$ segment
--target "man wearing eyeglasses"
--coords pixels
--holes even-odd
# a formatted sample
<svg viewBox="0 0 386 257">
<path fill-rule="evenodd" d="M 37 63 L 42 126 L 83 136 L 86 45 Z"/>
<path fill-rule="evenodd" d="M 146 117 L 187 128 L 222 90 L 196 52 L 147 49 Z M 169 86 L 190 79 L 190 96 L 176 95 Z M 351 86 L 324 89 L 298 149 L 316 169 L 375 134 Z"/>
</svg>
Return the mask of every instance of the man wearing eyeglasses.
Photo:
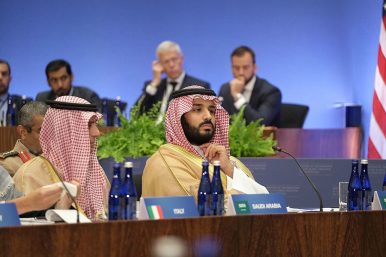
<svg viewBox="0 0 386 257">
<path fill-rule="evenodd" d="M 20 139 L 18 139 L 15 145 L 13 150 L 5 153 L 0 153 L 0 166 L 2 166 L 8 171 L 11 176 L 13 176 L 21 165 L 31 159 L 41 154 L 42 150 L 40 145 L 39 138 L 40 131 L 45 114 L 47 110 L 47 106 L 41 102 L 29 102 L 22 107 L 19 113 L 19 124 L 17 127 L 17 131 L 19 135 Z"/>
</svg>

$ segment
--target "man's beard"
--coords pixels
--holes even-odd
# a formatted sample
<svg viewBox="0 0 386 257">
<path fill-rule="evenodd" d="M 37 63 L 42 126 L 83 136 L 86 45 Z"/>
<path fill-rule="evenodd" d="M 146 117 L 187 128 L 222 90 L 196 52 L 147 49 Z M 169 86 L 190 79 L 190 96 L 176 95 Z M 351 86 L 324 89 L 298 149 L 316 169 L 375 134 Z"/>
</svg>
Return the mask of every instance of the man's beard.
<svg viewBox="0 0 386 257">
<path fill-rule="evenodd" d="M 9 84 L 8 86 L 2 85 L 0 85 L 0 95 L 6 94 L 8 92 Z"/>
<path fill-rule="evenodd" d="M 200 123 L 198 127 L 193 127 L 189 125 L 184 116 L 181 117 L 181 122 L 184 133 L 187 139 L 192 145 L 196 145 L 199 146 L 203 144 L 207 143 L 213 138 L 215 130 L 215 127 L 211 121 L 209 120 Z M 199 130 L 202 125 L 204 125 L 205 124 L 210 124 L 212 127 L 212 131 L 206 130 L 202 135 Z"/>
<path fill-rule="evenodd" d="M 65 96 L 69 94 L 71 89 L 71 87 L 68 89 L 60 89 L 55 92 L 54 92 L 57 98 L 58 97 Z"/>
<path fill-rule="evenodd" d="M 255 75 L 253 73 L 252 76 L 250 78 L 246 79 L 244 85 L 247 85 L 252 79 Z"/>
</svg>

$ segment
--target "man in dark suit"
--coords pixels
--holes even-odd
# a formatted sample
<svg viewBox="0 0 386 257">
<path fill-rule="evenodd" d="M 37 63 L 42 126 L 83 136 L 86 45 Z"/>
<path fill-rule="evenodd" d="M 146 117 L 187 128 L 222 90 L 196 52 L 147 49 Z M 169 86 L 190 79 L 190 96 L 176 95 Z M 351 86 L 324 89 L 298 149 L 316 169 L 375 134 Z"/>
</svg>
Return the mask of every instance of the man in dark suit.
<svg viewBox="0 0 386 257">
<path fill-rule="evenodd" d="M 22 106 L 27 102 L 32 101 L 32 99 L 25 96 L 15 95 L 9 94 L 9 86 L 12 79 L 10 66 L 8 62 L 4 60 L 0 59 L 0 126 L 16 126 L 18 123 L 18 113 Z M 14 109 L 12 114 L 9 112 L 11 107 Z M 13 116 L 13 118 L 10 117 Z"/>
<path fill-rule="evenodd" d="M 220 100 L 222 97 L 222 106 L 227 110 L 230 115 L 238 112 L 245 105 L 244 116 L 247 123 L 249 123 L 258 119 L 262 119 L 262 124 L 269 126 L 276 126 L 280 115 L 281 97 L 281 91 L 276 87 L 265 80 L 256 76 L 257 66 L 255 60 L 255 55 L 252 49 L 246 46 L 240 46 L 233 51 L 231 55 L 232 71 L 234 79 L 227 83 L 221 86 L 219 94 Z"/>
<path fill-rule="evenodd" d="M 166 111 L 170 96 L 172 92 L 192 85 L 197 85 L 209 89 L 210 85 L 209 83 L 193 77 L 186 74 L 183 68 L 184 60 L 183 54 L 180 47 L 177 43 L 170 41 L 164 41 L 158 45 L 156 53 L 157 57 L 157 60 L 153 61 L 152 66 L 153 79 L 144 83 L 143 92 L 135 104 L 139 104 L 140 114 L 149 111 L 153 105 L 160 101 L 162 101 L 160 108 L 160 114 L 164 114 Z M 162 78 L 163 74 L 165 74 L 166 78 Z"/>
<path fill-rule="evenodd" d="M 101 108 L 101 101 L 97 93 L 86 87 L 78 86 L 73 86 L 72 83 L 74 78 L 70 64 L 64 60 L 58 59 L 50 62 L 46 67 L 45 71 L 48 83 L 51 89 L 51 90 L 38 93 L 35 100 L 44 102 L 48 100 L 54 100 L 58 97 L 67 95 L 76 96 L 84 99 L 93 104 L 97 105 L 100 112 Z"/>
</svg>

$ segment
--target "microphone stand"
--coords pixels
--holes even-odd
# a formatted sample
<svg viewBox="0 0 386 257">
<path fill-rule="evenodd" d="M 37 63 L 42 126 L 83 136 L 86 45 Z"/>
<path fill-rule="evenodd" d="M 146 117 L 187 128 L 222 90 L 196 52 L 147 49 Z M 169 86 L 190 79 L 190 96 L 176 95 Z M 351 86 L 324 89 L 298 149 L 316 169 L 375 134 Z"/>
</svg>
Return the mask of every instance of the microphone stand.
<svg viewBox="0 0 386 257">
<path fill-rule="evenodd" d="M 291 157 L 294 160 L 301 171 L 311 185 L 313 189 L 316 193 L 319 199 L 320 208 L 320 212 L 323 212 L 323 203 L 322 198 L 320 193 L 314 184 L 305 172 L 301 166 L 298 161 L 293 155 L 288 152 L 277 146 L 272 146 L 272 149 L 275 151 L 284 153 Z"/>
<path fill-rule="evenodd" d="M 71 194 L 69 190 L 63 180 L 54 166 L 48 159 L 43 156 L 39 156 L 41 157 L 47 161 L 51 166 L 63 186 L 63 187 L 69 196 L 71 200 L 74 204 L 76 209 L 76 223 L 80 223 L 79 211 L 79 207 L 75 199 Z"/>
</svg>

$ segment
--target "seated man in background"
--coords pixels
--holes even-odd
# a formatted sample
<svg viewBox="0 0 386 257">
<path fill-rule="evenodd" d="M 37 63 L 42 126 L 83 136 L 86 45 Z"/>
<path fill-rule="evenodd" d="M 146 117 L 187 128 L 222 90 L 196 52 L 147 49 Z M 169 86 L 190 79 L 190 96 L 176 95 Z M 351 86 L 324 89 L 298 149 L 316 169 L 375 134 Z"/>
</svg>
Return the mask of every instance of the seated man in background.
<svg viewBox="0 0 386 257">
<path fill-rule="evenodd" d="M 47 209 L 53 205 L 60 200 L 63 189 L 59 186 L 55 185 L 48 187 L 43 187 L 36 190 L 24 196 L 19 192 L 15 190 L 15 186 L 12 179 L 6 170 L 0 166 L 0 202 L 10 202 L 15 203 L 19 215 L 22 214 L 34 211 L 38 211 Z"/>
<path fill-rule="evenodd" d="M 3 166 L 8 172 L 12 177 L 22 164 L 37 156 L 41 154 L 42 152 L 39 140 L 39 136 L 44 117 L 47 110 L 47 106 L 41 102 L 29 102 L 22 107 L 19 113 L 19 118 L 18 120 L 19 124 L 17 127 L 17 131 L 20 137 L 17 141 L 15 145 L 13 150 L 5 153 L 0 154 L 0 166 Z"/>
<path fill-rule="evenodd" d="M 229 115 L 221 106 L 218 99 L 212 90 L 196 86 L 191 86 L 173 93 L 166 115 L 165 125 L 167 144 L 163 145 L 147 160 L 142 179 L 142 196 L 167 196 L 190 195 L 196 196 L 202 172 L 202 160 L 208 160 L 211 166 L 214 160 L 219 160 L 221 164 L 221 178 L 226 194 L 237 193 L 268 193 L 267 189 L 255 182 L 251 173 L 238 159 L 230 156 L 228 136 L 229 122 Z M 210 176 L 212 177 L 212 172 L 210 168 Z"/>
<path fill-rule="evenodd" d="M 10 120 L 7 119 L 8 104 L 10 100 L 14 106 L 15 112 L 15 124 L 17 124 L 17 120 L 18 112 L 23 105 L 23 104 L 32 100 L 31 98 L 26 98 L 25 96 L 13 95 L 9 94 L 9 89 L 10 83 L 12 79 L 10 66 L 8 62 L 4 60 L 0 59 L 0 126 L 8 126 L 12 125 Z"/>
<path fill-rule="evenodd" d="M 40 142 L 43 154 L 23 164 L 17 172 L 14 177 L 15 184 L 17 189 L 25 194 L 27 194 L 42 186 L 55 183 L 61 180 L 68 181 L 77 181 L 80 185 L 80 193 L 77 200 L 80 211 L 86 214 L 90 220 L 106 219 L 107 201 L 109 188 L 109 184 L 104 172 L 97 159 L 96 153 L 97 145 L 96 139 L 100 134 L 96 124 L 97 120 L 101 118 L 101 114 L 96 112 L 97 108 L 85 100 L 74 96 L 62 96 L 53 101 L 47 102 L 50 106 L 44 118 L 40 134 Z"/>
<path fill-rule="evenodd" d="M 281 103 L 281 91 L 276 87 L 265 80 L 260 78 L 256 75 L 257 67 L 255 59 L 255 54 L 252 49 L 246 46 L 240 46 L 233 51 L 231 55 L 232 71 L 234 78 L 233 80 L 221 86 L 219 94 L 219 98 L 222 99 L 222 105 L 230 115 L 238 113 L 241 107 L 245 106 L 244 113 L 244 117 L 247 123 L 260 119 L 263 119 L 262 124 L 269 126 L 277 126 L 279 120 Z"/>
<path fill-rule="evenodd" d="M 51 90 L 38 93 L 35 100 L 44 102 L 48 100 L 55 100 L 57 97 L 69 95 L 70 96 L 74 96 L 82 98 L 93 104 L 97 105 L 98 110 L 101 111 L 101 101 L 97 93 L 86 87 L 76 86 L 72 85 L 74 78 L 70 64 L 64 60 L 58 59 L 50 62 L 46 67 L 45 72 L 49 86 L 50 86 Z"/>
<path fill-rule="evenodd" d="M 206 88 L 210 88 L 210 84 L 206 82 L 186 74 L 183 67 L 184 61 L 184 57 L 180 47 L 177 43 L 170 41 L 164 41 L 158 45 L 156 52 L 157 59 L 152 62 L 152 70 L 153 76 L 152 80 L 146 81 L 143 88 L 143 93 L 136 102 L 139 106 L 140 114 L 149 111 L 153 105 L 160 101 L 162 101 L 160 108 L 160 114 L 163 115 L 166 111 L 170 96 L 172 92 L 192 85 L 198 85 Z M 161 78 L 164 73 L 167 78 Z"/>
</svg>

